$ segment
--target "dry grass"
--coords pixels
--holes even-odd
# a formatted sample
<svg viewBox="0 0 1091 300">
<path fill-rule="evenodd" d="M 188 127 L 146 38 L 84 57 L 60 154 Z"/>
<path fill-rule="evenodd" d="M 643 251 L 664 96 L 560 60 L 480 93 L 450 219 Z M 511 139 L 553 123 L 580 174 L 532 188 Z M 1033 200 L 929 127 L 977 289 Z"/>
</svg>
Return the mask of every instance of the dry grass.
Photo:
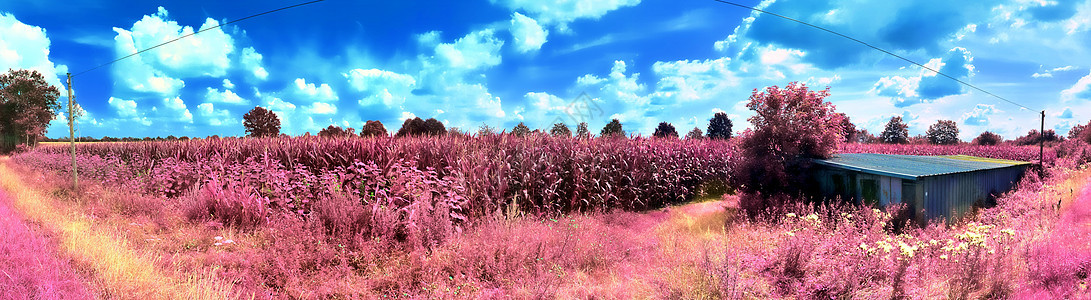
<svg viewBox="0 0 1091 300">
<path fill-rule="evenodd" d="M 12 206 L 30 221 L 38 224 L 56 236 L 65 255 L 72 259 L 77 269 L 92 278 L 92 285 L 100 297 L 122 299 L 214 299 L 229 295 L 229 287 L 204 274 L 192 276 L 171 276 L 170 272 L 157 268 L 158 257 L 154 253 L 138 250 L 127 239 L 122 231 L 102 223 L 92 215 L 85 215 L 77 206 L 43 194 L 27 185 L 8 164 L 7 157 L 0 160 L 0 186 L 13 197 Z M 175 278 L 188 278 L 183 280 Z"/>
</svg>

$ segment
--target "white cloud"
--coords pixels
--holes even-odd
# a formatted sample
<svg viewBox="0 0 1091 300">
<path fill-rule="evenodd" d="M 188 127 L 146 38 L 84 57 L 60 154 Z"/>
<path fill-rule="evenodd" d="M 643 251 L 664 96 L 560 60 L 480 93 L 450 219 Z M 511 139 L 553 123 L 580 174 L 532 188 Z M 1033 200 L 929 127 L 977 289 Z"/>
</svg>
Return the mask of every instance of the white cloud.
<svg viewBox="0 0 1091 300">
<path fill-rule="evenodd" d="M 904 107 L 954 95 L 959 95 L 968 91 L 960 83 L 923 68 L 921 68 L 918 76 L 910 77 L 894 76 L 884 77 L 875 83 L 871 92 L 880 96 L 890 97 L 896 107 Z M 966 82 L 973 76 L 975 68 L 973 64 L 973 58 L 969 51 L 963 48 L 957 47 L 947 52 L 944 57 L 930 60 L 925 66 Z"/>
<path fill-rule="evenodd" d="M 202 76 L 219 77 L 225 75 L 231 63 L 229 56 L 234 50 L 234 40 L 219 27 L 159 47 L 155 49 L 141 54 L 142 61 L 157 69 L 161 69 L 181 77 L 193 77 Z M 119 35 L 115 39 L 119 45 L 130 44 L 137 49 L 146 49 L 196 32 L 193 27 L 180 25 L 175 21 L 169 20 L 167 10 L 160 6 L 155 15 L 147 15 L 132 25 L 130 30 L 114 28 Z M 218 26 L 220 22 L 208 17 L 198 30 L 202 30 Z"/>
<path fill-rule="evenodd" d="M 263 56 L 252 47 L 243 48 L 240 60 L 241 60 L 242 67 L 250 71 L 253 76 L 261 80 L 266 80 L 269 74 L 262 65 Z"/>
<path fill-rule="evenodd" d="M 549 1 L 533 0 L 491 0 L 491 2 L 499 4 L 508 8 L 513 11 L 521 10 L 527 13 L 544 24 L 556 24 L 561 31 L 567 31 L 567 24 L 578 19 L 597 19 L 609 12 L 623 7 L 639 5 L 640 0 L 553 0 Z"/>
<path fill-rule="evenodd" d="M 213 103 L 202 103 L 197 106 L 198 115 L 203 119 L 204 119 L 207 125 L 218 126 L 233 125 L 239 123 L 234 121 L 230 114 L 230 112 L 225 109 L 219 110 L 215 109 Z"/>
<path fill-rule="evenodd" d="M 994 105 L 977 104 L 972 111 L 962 114 L 962 123 L 971 126 L 985 126 L 990 124 L 990 116 L 1003 112 L 998 109 L 996 109 Z"/>
<path fill-rule="evenodd" d="M 211 88 L 211 87 L 207 89 L 205 100 L 211 102 L 231 104 L 246 104 L 249 102 L 230 90 L 225 90 L 221 92 L 217 89 Z"/>
<path fill-rule="evenodd" d="M 28 69 L 35 70 L 42 74 L 46 81 L 59 90 L 63 90 L 67 87 L 61 83 L 59 75 L 67 72 L 68 68 L 64 65 L 55 65 L 49 58 L 51 43 L 44 29 L 22 23 L 12 15 L 0 12 L 0 72 L 5 72 L 9 69 Z"/>
<path fill-rule="evenodd" d="M 335 114 L 337 111 L 337 107 L 331 104 L 323 102 L 315 102 L 310 106 L 306 108 L 306 112 L 310 114 Z"/>
<path fill-rule="evenodd" d="M 307 83 L 305 79 L 301 78 L 297 78 L 294 82 L 294 90 L 296 93 L 307 97 L 313 101 L 333 101 L 338 99 L 338 97 L 329 85 L 324 83 L 320 85 L 317 85 L 313 83 Z"/>
<path fill-rule="evenodd" d="M 172 98 L 164 98 L 163 100 L 166 113 L 165 119 L 186 123 L 193 123 L 193 115 L 187 108 L 182 99 L 178 97 Z"/>
<path fill-rule="evenodd" d="M 652 69 L 660 77 L 655 95 L 658 97 L 675 99 L 671 102 L 702 100 L 720 92 L 729 87 L 739 85 L 739 80 L 729 68 L 730 59 L 726 57 L 712 60 L 696 61 L 685 60 L 670 62 L 655 62 Z"/>
<path fill-rule="evenodd" d="M 228 79 L 223 79 L 223 87 L 226 89 L 234 89 L 235 87 L 235 85 Z"/>
<path fill-rule="evenodd" d="M 136 117 L 140 115 L 137 109 L 137 102 L 130 100 L 119 99 L 121 98 L 110 97 L 108 100 L 108 104 L 115 109 L 119 117 L 125 118 L 129 118 Z"/>
<path fill-rule="evenodd" d="M 492 29 L 485 29 L 473 32 L 457 40 L 453 43 L 441 43 L 435 46 L 435 55 L 445 66 L 450 68 L 472 70 L 482 68 L 495 66 L 501 63 L 501 58 L 499 51 L 504 43 L 501 39 L 496 38 Z"/>
<path fill-rule="evenodd" d="M 510 31 L 512 35 L 517 50 L 524 53 L 539 50 L 543 44 L 547 42 L 548 31 L 544 29 L 536 20 L 525 16 L 515 11 L 512 15 Z"/>
<path fill-rule="evenodd" d="M 407 97 L 411 96 L 411 91 L 418 84 L 412 76 L 378 69 L 354 69 L 342 74 L 346 77 L 351 87 L 358 91 L 367 92 L 369 95 L 359 100 L 360 105 L 367 105 L 380 103 L 388 107 L 397 107 L 403 104 Z"/>
<path fill-rule="evenodd" d="M 1084 101 L 1091 100 L 1091 74 L 1090 74 L 1079 79 L 1072 87 L 1061 91 L 1061 100 L 1066 103 L 1078 100 L 1082 100 Z"/>
</svg>

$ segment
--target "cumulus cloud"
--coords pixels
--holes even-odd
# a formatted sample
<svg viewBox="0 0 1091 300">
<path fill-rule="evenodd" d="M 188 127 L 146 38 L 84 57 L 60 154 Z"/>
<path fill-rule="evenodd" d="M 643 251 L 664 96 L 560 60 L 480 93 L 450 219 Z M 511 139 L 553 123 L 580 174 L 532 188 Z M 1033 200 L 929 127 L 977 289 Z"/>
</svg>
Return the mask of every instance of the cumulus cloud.
<svg viewBox="0 0 1091 300">
<path fill-rule="evenodd" d="M 358 101 L 362 105 L 382 104 L 388 107 L 397 107 L 403 104 L 407 97 L 411 95 L 411 91 L 418 84 L 412 76 L 378 69 L 354 69 L 342 74 L 346 77 L 350 86 L 357 91 L 366 92 L 368 95 Z"/>
<path fill-rule="evenodd" d="M 319 114 L 323 115 L 334 114 L 337 112 L 337 107 L 331 104 L 323 102 L 316 102 L 306 108 L 306 113 L 313 114 Z"/>
<path fill-rule="evenodd" d="M 304 78 L 297 78 L 294 82 L 292 91 L 299 95 L 304 96 L 313 101 L 319 101 L 326 102 L 338 100 L 338 96 L 329 85 L 324 83 L 320 85 L 316 85 L 315 83 L 307 83 Z"/>
<path fill-rule="evenodd" d="M 139 111 L 137 109 L 137 102 L 130 100 L 119 99 L 121 98 L 110 97 L 108 100 L 108 104 L 113 107 L 119 117 L 124 118 L 130 118 L 139 116 Z"/>
<path fill-rule="evenodd" d="M 61 82 L 58 75 L 67 72 L 68 68 L 64 65 L 55 65 L 49 58 L 51 42 L 44 29 L 22 23 L 12 15 L 0 12 L 0 70 L 5 71 L 9 69 L 28 69 L 35 70 L 42 74 L 47 82 L 62 91 L 65 87 Z"/>
<path fill-rule="evenodd" d="M 234 89 L 235 87 L 235 85 L 228 79 L 223 79 L 223 87 L 226 89 Z"/>
<path fill-rule="evenodd" d="M 188 109 L 183 100 L 179 97 L 172 98 L 164 98 L 163 103 L 164 111 L 160 112 L 163 114 L 162 118 L 167 120 L 188 123 L 193 123 L 193 115 Z M 155 107 L 152 109 L 158 111 Z"/>
<path fill-rule="evenodd" d="M 198 114 L 207 125 L 216 126 L 234 125 L 239 122 L 234 122 L 229 111 L 225 109 L 216 110 L 213 103 L 202 103 L 197 106 Z"/>
<path fill-rule="evenodd" d="M 217 89 L 211 88 L 207 88 L 205 99 L 208 102 L 222 103 L 229 104 L 246 104 L 249 102 L 230 90 L 225 90 L 221 92 Z"/>
<path fill-rule="evenodd" d="M 511 26 L 509 30 L 513 38 L 517 50 L 524 53 L 539 50 L 543 44 L 547 42 L 548 31 L 546 30 L 535 20 L 515 11 L 512 15 Z"/>
<path fill-rule="evenodd" d="M 1061 91 L 1061 100 L 1066 103 L 1079 100 L 1084 101 L 1091 100 L 1091 74 L 1083 77 L 1077 81 L 1074 85 L 1067 89 Z"/>
<path fill-rule="evenodd" d="M 730 58 L 721 58 L 712 60 L 694 61 L 684 60 L 669 62 L 654 62 L 652 69 L 659 77 L 655 96 L 659 98 L 668 98 L 674 100 L 670 102 L 682 102 L 706 99 L 710 96 L 720 92 L 729 87 L 739 85 L 739 80 L 729 68 Z"/>
<path fill-rule="evenodd" d="M 492 29 L 485 29 L 483 30 L 475 31 L 459 39 L 452 43 L 441 43 L 435 46 L 434 50 L 436 58 L 446 66 L 450 68 L 471 70 L 476 69 L 495 66 L 501 63 L 501 57 L 498 52 L 505 42 L 496 37 Z"/>
<path fill-rule="evenodd" d="M 266 80 L 269 74 L 262 65 L 263 56 L 252 47 L 243 48 L 240 59 L 242 67 L 247 70 L 256 78 L 262 80 Z"/>
<path fill-rule="evenodd" d="M 640 0 L 552 0 L 548 1 L 532 0 L 491 0 L 492 3 L 501 5 L 513 11 L 523 11 L 543 24 L 554 24 L 562 31 L 568 31 L 567 24 L 578 19 L 597 19 L 609 12 L 624 7 L 634 6 L 640 3 Z"/>
<path fill-rule="evenodd" d="M 229 56 L 234 50 L 234 40 L 219 27 L 162 46 L 141 54 L 142 61 L 158 69 L 162 69 L 183 77 L 193 77 L 202 76 L 219 77 L 225 75 L 231 61 Z M 196 32 L 193 27 L 180 25 L 175 21 L 170 20 L 166 9 L 160 7 L 155 15 L 146 15 L 129 29 L 113 28 L 119 35 L 115 39 L 120 47 L 127 43 L 138 49 L 146 49 Z M 208 17 L 198 30 L 202 30 L 218 26 L 220 22 Z"/>
<path fill-rule="evenodd" d="M 977 104 L 972 111 L 962 114 L 962 123 L 971 126 L 982 126 L 989 125 L 990 120 L 990 116 L 1003 112 L 997 109 L 996 109 L 994 105 Z"/>
<path fill-rule="evenodd" d="M 878 95 L 890 97 L 896 107 L 905 107 L 915 104 L 924 103 L 947 96 L 963 94 L 966 90 L 960 83 L 922 68 L 919 75 L 914 77 L 891 76 L 881 78 L 873 87 L 872 92 Z M 932 69 L 967 82 L 974 73 L 973 59 L 969 51 L 963 48 L 956 47 L 950 50 L 943 58 L 931 60 L 926 66 Z"/>
<path fill-rule="evenodd" d="M 1063 111 L 1059 114 L 1057 116 L 1062 119 L 1072 119 L 1073 117 L 1073 112 L 1070 107 L 1065 107 Z"/>
<path fill-rule="evenodd" d="M 934 54 L 943 50 L 948 40 L 954 39 L 959 34 L 967 34 L 966 26 L 991 16 L 994 4 L 987 1 L 907 2 L 863 2 L 847 5 L 837 2 L 797 0 L 783 0 L 772 2 L 762 2 L 766 10 L 771 11 L 851 36 L 894 51 L 923 51 Z M 797 49 L 809 53 L 804 60 L 824 69 L 838 68 L 860 63 L 873 57 L 882 57 L 879 53 L 846 39 L 832 37 L 808 26 L 793 22 L 787 22 L 774 16 L 764 15 L 752 15 L 753 21 L 744 21 L 732 35 L 713 46 L 724 51 L 729 45 L 742 44 L 776 45 L 781 48 Z"/>
</svg>

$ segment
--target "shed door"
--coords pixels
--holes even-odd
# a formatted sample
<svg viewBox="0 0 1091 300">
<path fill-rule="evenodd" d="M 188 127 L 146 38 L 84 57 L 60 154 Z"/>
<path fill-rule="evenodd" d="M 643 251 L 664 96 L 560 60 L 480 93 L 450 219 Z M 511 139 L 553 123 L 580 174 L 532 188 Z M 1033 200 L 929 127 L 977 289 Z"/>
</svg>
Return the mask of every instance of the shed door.
<svg viewBox="0 0 1091 300">
<path fill-rule="evenodd" d="M 896 178 L 882 176 L 879 183 L 881 191 L 879 204 L 883 206 L 900 203 L 901 201 L 901 178 Z"/>
</svg>

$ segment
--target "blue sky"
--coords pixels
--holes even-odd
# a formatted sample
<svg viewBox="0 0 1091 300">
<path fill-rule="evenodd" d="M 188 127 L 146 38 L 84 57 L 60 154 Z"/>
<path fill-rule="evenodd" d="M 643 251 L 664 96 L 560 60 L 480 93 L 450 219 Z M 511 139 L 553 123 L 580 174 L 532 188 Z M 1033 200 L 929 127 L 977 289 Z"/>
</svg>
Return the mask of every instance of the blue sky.
<svg viewBox="0 0 1091 300">
<path fill-rule="evenodd" d="M 964 141 L 988 129 L 1011 139 L 1038 127 L 1037 110 L 1047 110 L 1046 126 L 1065 134 L 1073 124 L 1087 123 L 1091 111 L 1091 1 L 813 1 L 807 0 L 737 1 L 841 32 L 931 67 L 1033 109 L 1028 111 L 858 44 L 809 27 L 707 0 L 513 0 L 412 2 L 332 0 L 230 24 L 74 77 L 77 99 L 86 112 L 80 119 L 78 136 L 174 136 L 244 135 L 240 116 L 255 106 L 267 107 L 281 116 L 284 133 L 296 135 L 334 125 L 361 128 L 365 120 L 379 120 L 395 131 L 406 117 L 434 117 L 452 127 L 473 130 L 485 124 L 497 128 L 510 128 L 521 121 L 533 128 L 548 128 L 554 122 L 587 121 L 596 133 L 611 117 L 620 119 L 628 131 L 649 135 L 658 122 L 671 122 L 683 133 L 696 126 L 704 129 L 714 112 L 726 111 L 739 128 L 748 125 L 747 99 L 753 89 L 802 81 L 814 88 L 831 87 L 831 101 L 859 126 L 875 133 L 895 114 L 909 121 L 911 134 L 920 134 L 939 119 L 958 121 Z M 60 89 L 65 72 L 78 73 L 180 35 L 295 2 L 237 1 L 67 1 L 12 0 L 0 2 L 0 68 L 39 69 Z M 49 137 L 67 136 L 67 127 L 59 119 L 50 125 Z"/>
</svg>

